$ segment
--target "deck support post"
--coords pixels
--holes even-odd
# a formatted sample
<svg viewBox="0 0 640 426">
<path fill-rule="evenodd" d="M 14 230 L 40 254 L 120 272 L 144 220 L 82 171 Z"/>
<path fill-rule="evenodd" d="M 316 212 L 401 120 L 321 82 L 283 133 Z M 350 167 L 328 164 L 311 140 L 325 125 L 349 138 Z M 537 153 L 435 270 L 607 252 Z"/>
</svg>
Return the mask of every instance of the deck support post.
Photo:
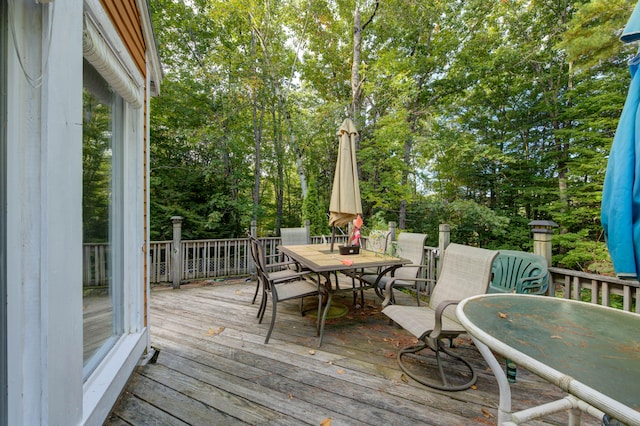
<svg viewBox="0 0 640 426">
<path fill-rule="evenodd" d="M 182 274 L 182 260 L 181 237 L 181 225 L 184 217 L 179 216 L 173 216 L 171 219 L 173 226 L 173 238 L 171 256 L 172 286 L 175 290 L 179 288 Z"/>
<path fill-rule="evenodd" d="M 451 230 L 451 226 L 448 224 L 439 224 L 439 242 L 438 249 L 437 272 L 441 271 L 442 267 L 442 261 L 444 252 L 447 247 L 450 243 Z"/>
<path fill-rule="evenodd" d="M 554 228 L 558 227 L 558 224 L 549 220 L 535 220 L 527 224 L 532 228 L 533 244 L 533 253 L 544 257 L 547 261 L 548 266 L 552 266 L 552 237 L 554 232 Z"/>
</svg>

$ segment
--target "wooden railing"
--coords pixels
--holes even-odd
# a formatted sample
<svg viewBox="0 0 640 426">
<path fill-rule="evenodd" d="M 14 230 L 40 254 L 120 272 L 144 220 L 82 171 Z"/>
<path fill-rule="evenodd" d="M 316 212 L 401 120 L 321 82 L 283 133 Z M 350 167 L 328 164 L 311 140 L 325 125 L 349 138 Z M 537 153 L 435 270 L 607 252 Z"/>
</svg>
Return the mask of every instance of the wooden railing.
<svg viewBox="0 0 640 426">
<path fill-rule="evenodd" d="M 109 269 L 108 264 L 110 244 L 106 243 L 94 243 L 90 244 L 83 244 L 83 287 L 102 287 L 107 285 L 109 278 L 108 273 Z"/>
<path fill-rule="evenodd" d="M 179 263 L 182 270 L 179 277 L 180 281 L 238 276 L 251 276 L 254 270 L 250 255 L 247 237 L 238 239 L 225 239 L 181 241 L 182 258 Z M 640 297 L 640 284 L 637 280 L 627 281 L 612 277 L 559 268 L 550 267 L 549 295 L 615 307 L 628 311 L 640 313 L 640 307 L 637 302 Z M 83 283 L 85 287 L 106 285 L 108 277 L 107 272 L 108 246 L 104 244 L 85 244 L 84 251 Z M 150 243 L 149 264 L 150 283 L 163 283 L 172 281 L 172 240 Z M 425 263 L 429 266 L 425 276 L 435 279 L 437 272 L 438 249 L 434 247 L 425 247 Z M 274 262 L 278 254 L 277 247 L 280 243 L 280 237 L 259 238 L 265 246 L 267 256 Z M 312 243 L 326 242 L 326 237 L 312 237 Z M 338 236 L 335 244 L 343 244 L 346 237 Z"/>
<path fill-rule="evenodd" d="M 640 296 L 640 284 L 637 280 L 629 281 L 611 277 L 554 267 L 549 268 L 550 275 L 549 290 L 548 294 L 557 297 L 562 297 L 567 299 L 580 300 L 602 305 L 616 307 L 628 311 L 640 313 L 640 307 L 637 302 Z"/>
</svg>

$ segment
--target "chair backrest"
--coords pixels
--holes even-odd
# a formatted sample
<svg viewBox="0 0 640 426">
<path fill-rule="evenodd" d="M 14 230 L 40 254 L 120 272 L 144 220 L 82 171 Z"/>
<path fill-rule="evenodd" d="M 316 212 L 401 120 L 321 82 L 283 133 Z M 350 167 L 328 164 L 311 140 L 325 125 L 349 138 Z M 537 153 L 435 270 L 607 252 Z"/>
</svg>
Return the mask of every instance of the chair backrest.
<svg viewBox="0 0 640 426">
<path fill-rule="evenodd" d="M 310 244 L 311 240 L 309 230 L 309 228 L 305 227 L 300 227 L 296 228 L 280 228 L 281 240 L 282 245 L 303 245 Z"/>
<path fill-rule="evenodd" d="M 388 248 L 389 239 L 391 235 L 391 231 L 380 231 L 376 230 L 371 232 L 367 237 L 363 239 L 364 243 L 364 249 L 380 253 L 386 253 Z"/>
<path fill-rule="evenodd" d="M 434 309 L 442 302 L 448 300 L 460 301 L 468 297 L 486 293 L 490 282 L 493 260 L 498 255 L 497 251 L 451 243 L 445 250 L 441 270 L 428 305 Z M 443 315 L 456 320 L 455 309 L 446 309 Z"/>
<path fill-rule="evenodd" d="M 250 235 L 249 236 L 250 248 L 252 257 L 256 266 L 256 270 L 257 278 L 261 281 L 265 288 L 265 289 L 270 290 L 270 283 L 266 267 L 266 256 L 264 247 L 262 243 L 256 238 Z"/>
<path fill-rule="evenodd" d="M 490 286 L 489 292 L 514 292 L 534 294 L 541 294 L 546 293 L 548 286 L 548 271 L 546 259 L 542 256 L 527 252 L 510 250 L 501 250 L 494 261 L 492 270 L 493 276 Z"/>
<path fill-rule="evenodd" d="M 395 243 L 396 247 L 396 254 L 400 257 L 410 260 L 412 265 L 420 265 L 424 264 L 425 252 L 425 246 L 427 235 L 423 234 L 407 232 L 402 232 Z M 394 272 L 394 276 L 401 279 L 404 278 L 416 278 L 417 274 L 424 272 L 421 269 L 412 267 L 413 268 L 406 268 L 400 267 Z"/>
</svg>

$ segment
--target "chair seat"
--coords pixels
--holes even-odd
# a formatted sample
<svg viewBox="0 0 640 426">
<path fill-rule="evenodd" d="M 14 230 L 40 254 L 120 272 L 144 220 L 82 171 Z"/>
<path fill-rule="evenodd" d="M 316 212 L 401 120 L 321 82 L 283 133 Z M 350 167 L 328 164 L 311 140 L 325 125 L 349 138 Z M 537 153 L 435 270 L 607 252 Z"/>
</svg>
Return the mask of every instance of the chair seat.
<svg viewBox="0 0 640 426">
<path fill-rule="evenodd" d="M 275 282 L 279 282 L 288 280 L 292 280 L 300 277 L 300 273 L 294 270 L 290 269 L 284 269 L 279 271 L 269 272 L 269 277 Z"/>
<path fill-rule="evenodd" d="M 431 332 L 435 326 L 435 310 L 429 307 L 408 306 L 396 305 L 389 305 L 381 311 L 396 323 L 419 339 Z M 442 316 L 442 327 L 441 336 L 445 336 L 449 334 L 461 334 L 466 332 L 464 328 L 456 321 L 445 316 Z M 453 307 L 448 309 L 454 309 Z"/>
<path fill-rule="evenodd" d="M 289 299 L 304 297 L 318 294 L 318 288 L 317 284 L 302 279 L 301 280 L 275 285 L 278 301 L 283 301 Z"/>
</svg>

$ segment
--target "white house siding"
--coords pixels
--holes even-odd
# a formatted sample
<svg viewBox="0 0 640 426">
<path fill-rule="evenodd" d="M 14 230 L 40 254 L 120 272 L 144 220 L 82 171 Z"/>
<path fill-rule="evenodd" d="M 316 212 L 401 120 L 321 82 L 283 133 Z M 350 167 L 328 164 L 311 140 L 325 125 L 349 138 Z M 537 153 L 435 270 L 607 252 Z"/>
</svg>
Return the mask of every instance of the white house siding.
<svg viewBox="0 0 640 426">
<path fill-rule="evenodd" d="M 81 150 L 82 64 L 81 51 L 82 9 L 72 2 L 59 2 L 43 5 L 30 1 L 10 1 L 8 61 L 7 192 L 8 372 L 8 425 L 53 425 L 76 424 L 81 420 L 82 380 L 82 352 L 81 291 L 82 236 L 81 197 Z M 47 59 L 48 63 L 40 87 L 37 80 Z M 16 50 L 22 55 L 24 71 L 18 60 Z M 49 46 L 49 22 L 54 23 Z M 25 71 L 34 87 L 26 80 Z"/>
<path fill-rule="evenodd" d="M 135 80 L 141 78 L 138 70 L 125 66 L 133 62 L 119 46 L 116 33 L 97 1 L 56 1 L 39 4 L 34 0 L 10 0 L 10 5 L 7 57 L 7 104 L 6 191 L 7 337 L 8 425 L 53 425 L 102 424 L 148 343 L 148 331 L 144 324 L 144 214 L 144 108 L 125 107 L 126 133 L 124 142 L 125 214 L 123 226 L 124 239 L 125 333 L 90 377 L 83 381 L 82 252 L 82 128 L 83 22 L 86 13 L 96 23 L 118 55 L 125 55 L 120 62 Z M 46 70 L 41 81 L 37 79 L 42 69 Z"/>
</svg>

